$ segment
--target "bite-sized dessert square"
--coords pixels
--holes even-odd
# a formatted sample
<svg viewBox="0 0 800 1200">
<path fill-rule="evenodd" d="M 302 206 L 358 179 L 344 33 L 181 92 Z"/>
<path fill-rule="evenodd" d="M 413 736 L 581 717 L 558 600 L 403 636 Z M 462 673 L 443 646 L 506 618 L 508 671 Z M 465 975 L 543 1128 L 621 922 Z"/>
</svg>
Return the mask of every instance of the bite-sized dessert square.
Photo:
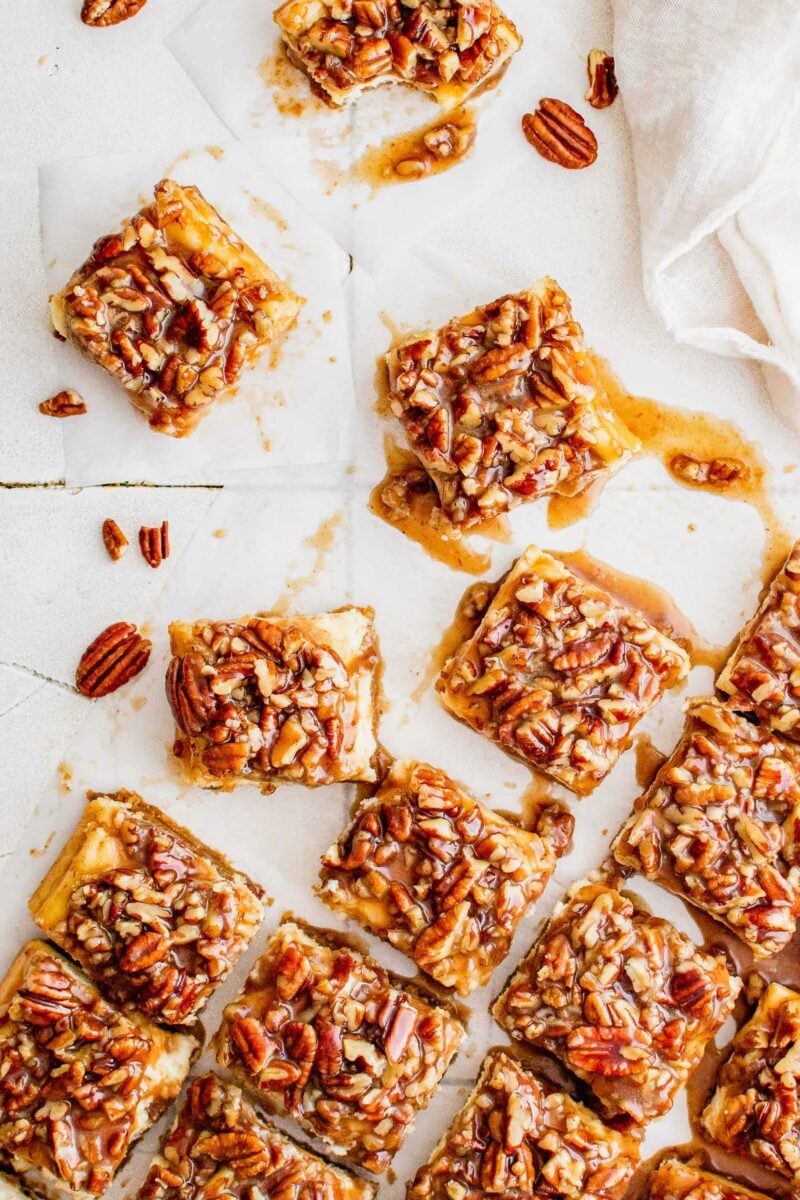
<svg viewBox="0 0 800 1200">
<path fill-rule="evenodd" d="M 516 1040 L 550 1051 L 589 1084 L 609 1114 L 626 1113 L 640 1124 L 669 1111 L 677 1092 L 700 1061 L 706 1047 L 731 1012 L 742 983 L 729 973 L 723 958 L 698 949 L 688 937 L 609 884 L 592 878 L 577 882 L 556 909 L 543 934 L 495 1004 L 492 1014 Z"/>
<path fill-rule="evenodd" d="M 660 1164 L 650 1180 L 648 1200 L 768 1200 L 768 1196 L 701 1168 L 671 1158 Z"/>
<path fill-rule="evenodd" d="M 752 724 L 731 705 L 710 697 L 697 697 L 688 702 L 685 731 L 674 753 L 659 770 L 650 788 L 636 801 L 635 809 L 614 842 L 614 853 L 619 863 L 632 868 L 713 915 L 750 945 L 757 958 L 779 953 L 793 937 L 800 909 L 800 748 L 783 740 L 766 726 Z"/>
<path fill-rule="evenodd" d="M 238 1088 L 210 1072 L 192 1081 L 183 1104 L 139 1192 L 137 1200 L 205 1200 L 222 1194 L 228 1200 L 374 1200 L 375 1186 L 331 1164 L 302 1147 L 259 1116 Z"/>
<path fill-rule="evenodd" d="M 618 467 L 639 449 L 639 443 L 615 413 L 587 355 L 581 327 L 573 319 L 569 299 L 553 279 L 543 278 L 529 291 L 503 297 L 439 328 L 410 334 L 387 355 L 390 382 L 389 403 L 412 448 L 436 487 L 443 511 L 453 523 L 465 528 L 501 514 L 522 503 L 553 493 L 573 494 L 583 490 L 600 475 Z"/>
<path fill-rule="evenodd" d="M 309 76 L 313 90 L 332 106 L 344 106 L 368 89 L 391 82 L 404 83 L 432 94 L 437 100 L 449 107 L 464 101 L 480 84 L 500 75 L 523 42 L 513 23 L 492 0 L 473 0 L 468 4 L 454 4 L 449 0 L 299 0 L 287 0 L 273 13 L 291 61 Z"/>
<path fill-rule="evenodd" d="M 503 1195 L 515 1199 L 547 1197 L 556 1200 L 615 1200 L 623 1195 L 639 1160 L 639 1140 L 632 1133 L 611 1129 L 592 1111 L 538 1075 L 526 1070 L 507 1051 L 492 1050 L 485 1060 L 475 1088 L 430 1157 L 418 1171 L 408 1190 L 408 1200 L 464 1200 L 468 1197 Z"/>
<path fill-rule="evenodd" d="M 241 782 L 254 782 L 268 792 L 284 781 L 314 786 L 346 781 L 374 781 L 377 744 L 379 654 L 371 609 L 347 607 L 313 616 L 281 616 L 265 614 L 228 621 L 177 622 L 170 625 L 172 659 L 167 672 L 167 695 L 179 730 L 173 752 L 182 759 L 192 780 L 202 786 L 230 788 Z"/>
<path fill-rule="evenodd" d="M 569 812 L 552 804 L 541 809 L 535 829 L 524 829 L 480 804 L 445 773 L 429 765 L 409 760 L 395 761 L 375 796 L 363 802 L 352 824 L 323 857 L 319 896 L 334 910 L 352 918 L 405 953 L 438 982 L 464 995 L 487 983 L 494 969 L 505 959 L 518 924 L 545 887 L 571 838 L 574 821 Z"/>
<path fill-rule="evenodd" d="M 285 920 L 271 938 L 265 952 L 253 968 L 241 996 L 227 1007 L 215 1041 L 217 1060 L 253 1088 L 269 1111 L 293 1117 L 306 1131 L 322 1139 L 332 1151 L 374 1172 L 384 1172 L 409 1132 L 418 1113 L 428 1105 L 461 1041 L 464 1028 L 449 1010 L 428 999 L 371 960 L 309 927 Z"/>
<path fill-rule="evenodd" d="M 80 963 L 89 976 L 117 1003 L 130 1003 L 155 1020 L 176 1025 L 192 1022 L 238 960 L 257 930 L 263 916 L 262 889 L 231 868 L 225 859 L 136 795 L 125 791 L 110 795 L 92 794 L 77 828 L 30 901 L 31 916 L 47 936 Z"/>
<path fill-rule="evenodd" d="M 758 1159 L 769 1167 L 790 1177 L 800 1186 L 800 994 L 778 983 L 767 985 L 752 1017 L 736 1034 L 730 1056 L 718 1071 L 715 1090 L 702 1116 L 702 1125 L 710 1138 L 727 1150 Z"/>
<path fill-rule="evenodd" d="M 0 984 L 0 1163 L 35 1191 L 88 1198 L 102 1194 L 125 1159 L 134 1141 L 156 1120 L 177 1095 L 199 1046 L 192 1036 L 158 1027 L 137 1013 L 125 1013 L 106 1002 L 75 967 L 43 941 L 27 942 Z"/>
<path fill-rule="evenodd" d="M 637 722 L 662 698 L 663 692 L 685 679 L 690 664 L 686 652 L 639 613 L 573 573 L 559 560 L 531 545 L 518 559 L 500 585 L 479 626 L 446 663 L 436 686 L 450 712 L 509 751 L 579 793 L 589 793 L 604 779 L 628 745 Z"/>
<path fill-rule="evenodd" d="M 794 545 L 785 563 L 773 580 L 759 609 L 741 632 L 736 646 L 717 682 L 717 686 L 751 710 L 778 732 L 800 740 L 800 541 Z"/>
<path fill-rule="evenodd" d="M 195 187 L 184 187 L 166 178 L 155 187 L 154 200 L 115 233 L 97 240 L 87 261 L 75 271 L 64 288 L 50 299 L 51 317 L 55 331 L 121 382 L 134 406 L 142 411 L 155 431 L 179 437 L 190 433 L 211 405 L 233 387 L 245 367 L 292 327 L 304 300 L 245 244 Z"/>
</svg>

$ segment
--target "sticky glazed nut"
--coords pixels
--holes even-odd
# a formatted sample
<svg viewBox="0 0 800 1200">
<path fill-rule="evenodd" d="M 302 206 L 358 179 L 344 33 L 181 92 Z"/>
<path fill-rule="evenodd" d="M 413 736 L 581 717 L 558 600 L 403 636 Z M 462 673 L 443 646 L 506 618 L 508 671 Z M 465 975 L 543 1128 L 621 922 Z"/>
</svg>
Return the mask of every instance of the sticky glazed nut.
<svg viewBox="0 0 800 1200">
<path fill-rule="evenodd" d="M 409 1200 L 463 1200 L 474 1196 L 503 1195 L 519 1200 L 525 1197 L 547 1197 L 556 1200 L 615 1200 L 623 1196 L 639 1160 L 639 1141 L 633 1134 L 612 1129 L 586 1107 L 523 1067 L 505 1051 L 492 1051 L 485 1060 L 476 1087 L 431 1156 L 419 1170 L 407 1193 Z"/>
<path fill-rule="evenodd" d="M 523 43 L 514 25 L 491 0 L 476 0 L 455 6 L 447 0 L 349 0 L 287 0 L 273 14 L 292 61 L 308 76 L 330 105 L 344 106 L 368 88 L 392 82 L 404 83 L 433 94 L 437 100 L 453 105 L 465 100 L 474 89 L 500 73 Z"/>
<path fill-rule="evenodd" d="M 28 942 L 0 986 L 0 1162 L 35 1190 L 88 1197 L 101 1195 L 136 1139 L 160 1115 L 177 1094 L 197 1047 L 193 1038 L 158 1028 L 138 1016 L 125 1015 L 109 1004 L 69 963 L 41 941 Z"/>
<path fill-rule="evenodd" d="M 561 561 L 531 546 L 522 554 L 499 587 L 478 628 L 445 665 L 437 685 L 445 705 L 454 715 L 516 755 L 580 793 L 590 793 L 606 776 L 628 745 L 637 722 L 660 700 L 664 691 L 685 679 L 690 665 L 686 653 L 638 612 L 625 607 L 607 593 L 570 572 Z"/>
<path fill-rule="evenodd" d="M 266 614 L 234 621 L 202 621 L 192 624 L 174 623 L 170 628 L 173 657 L 167 672 L 166 691 L 179 732 L 175 752 L 186 760 L 191 778 L 205 786 L 229 788 L 240 782 L 253 782 L 270 792 L 280 782 L 296 782 L 311 786 L 351 780 L 374 781 L 373 759 L 376 753 L 376 679 L 379 657 L 371 610 L 351 607 L 310 617 L 279 617 Z"/>
<path fill-rule="evenodd" d="M 213 402 L 234 386 L 244 367 L 291 328 L 303 302 L 234 232 L 195 187 L 185 188 L 166 178 L 156 186 L 154 202 L 124 224 L 119 232 L 97 240 L 88 260 L 74 273 L 63 290 L 50 299 L 54 330 L 120 381 L 135 406 L 145 413 L 153 430 L 179 437 L 190 433 Z"/>
<path fill-rule="evenodd" d="M 308 1132 L 322 1139 L 333 1151 L 374 1172 L 384 1172 L 410 1130 L 416 1115 L 428 1104 L 459 1045 L 464 1029 L 450 1012 L 420 997 L 374 962 L 347 948 L 322 942 L 317 931 L 287 921 L 279 927 L 253 969 L 241 996 L 227 1007 L 215 1040 L 216 1058 L 256 1091 L 267 1110 L 293 1116 Z"/>
<path fill-rule="evenodd" d="M 569 299 L 554 280 L 545 277 L 529 291 L 503 297 L 451 322 L 439 330 L 413 333 L 387 355 L 391 410 L 401 423 L 410 446 L 435 484 L 443 510 L 454 524 L 466 527 L 553 492 L 576 493 L 604 472 L 618 468 L 640 445 L 612 410 L 586 354 L 581 326 L 573 320 Z"/>
<path fill-rule="evenodd" d="M 636 1122 L 645 1122 L 668 1111 L 677 1092 L 701 1058 L 706 1047 L 731 1012 L 742 983 L 728 972 L 723 959 L 700 950 L 667 921 L 651 915 L 632 899 L 603 882 L 589 879 L 576 883 L 555 911 L 544 933 L 495 1004 L 493 1012 L 500 1024 L 517 1040 L 551 1051 L 591 1087 L 608 1113 L 628 1113 Z"/>
<path fill-rule="evenodd" d="M 410 956 L 421 970 L 464 995 L 483 985 L 506 955 L 519 922 L 544 889 L 571 837 L 574 818 L 554 804 L 541 810 L 535 830 L 525 830 L 481 805 L 445 774 L 430 765 L 405 760 L 394 764 L 375 797 L 364 802 L 352 824 L 323 857 L 319 895 L 333 910 L 353 918 Z"/>
<path fill-rule="evenodd" d="M 742 717 L 731 704 L 724 704 L 714 698 L 697 697 L 688 702 L 684 736 L 647 791 L 636 800 L 635 809 L 614 843 L 614 856 L 624 866 L 631 867 L 713 915 L 749 944 L 757 958 L 779 953 L 792 940 L 800 911 L 800 748 Z"/>
<path fill-rule="evenodd" d="M 768 1196 L 693 1165 L 684 1163 L 674 1159 L 670 1159 L 661 1163 L 652 1177 L 650 1184 L 649 1200 L 768 1200 Z"/>
<path fill-rule="evenodd" d="M 747 708 L 753 710 L 777 732 L 800 741 L 800 541 L 793 548 L 781 570 L 776 575 L 759 610 L 742 631 L 737 646 L 717 682 L 717 686 Z"/>
<path fill-rule="evenodd" d="M 119 792 L 112 796 L 91 795 L 78 827 L 29 903 L 32 917 L 47 935 L 81 964 L 91 978 L 118 1002 L 131 1002 L 149 1017 L 172 1026 L 192 1022 L 234 966 L 256 932 L 262 918 L 261 889 L 230 868 L 222 858 L 133 793 Z"/>
<path fill-rule="evenodd" d="M 138 1200 L 207 1200 L 220 1196 L 234 1200 L 342 1200 L 374 1200 L 374 1186 L 330 1164 L 300 1146 L 258 1116 L 239 1089 L 210 1072 L 192 1081 L 183 1105 L 138 1194 Z"/>
<path fill-rule="evenodd" d="M 715 1090 L 702 1116 L 702 1125 L 710 1138 L 727 1150 L 757 1159 L 800 1184 L 800 994 L 780 984 L 771 983 L 764 992 L 754 1014 L 735 1037 L 731 1054 L 718 1073 Z"/>
</svg>

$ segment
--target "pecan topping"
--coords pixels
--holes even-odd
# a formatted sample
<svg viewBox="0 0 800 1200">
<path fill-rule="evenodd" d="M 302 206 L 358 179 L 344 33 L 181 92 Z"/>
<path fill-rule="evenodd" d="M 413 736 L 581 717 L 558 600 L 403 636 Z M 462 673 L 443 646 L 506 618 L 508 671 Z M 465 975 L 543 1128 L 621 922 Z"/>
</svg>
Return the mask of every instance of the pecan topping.
<svg viewBox="0 0 800 1200">
<path fill-rule="evenodd" d="M 274 934 L 264 955 L 256 964 L 240 997 L 227 1007 L 214 1045 L 219 1063 L 238 1072 L 253 1087 L 270 1111 L 292 1115 L 304 1128 L 353 1161 L 372 1171 L 384 1172 L 409 1131 L 417 1113 L 428 1104 L 464 1033 L 458 1021 L 445 1010 L 404 989 L 376 963 L 342 947 L 316 940 L 311 929 L 284 922 Z"/>
<path fill-rule="evenodd" d="M 598 149 L 595 136 L 578 113 L 563 101 L 551 98 L 543 98 L 535 113 L 523 115 L 522 128 L 527 140 L 541 156 L 554 163 L 569 169 L 582 169 L 591 165 L 596 161 Z"/>
<path fill-rule="evenodd" d="M 91 643 L 82 656 L 76 672 L 76 684 L 79 691 L 88 697 L 97 698 L 114 692 L 143 671 L 149 659 L 152 647 L 151 642 L 141 636 L 134 624 L 116 623 L 108 627 Z"/>
<path fill-rule="evenodd" d="M 741 984 L 727 969 L 723 960 L 701 950 L 665 920 L 653 916 L 611 886 L 590 879 L 576 883 L 554 913 L 542 937 L 519 968 L 492 1012 L 514 1038 L 553 1052 L 590 1085 L 609 1114 L 626 1113 L 640 1124 L 669 1110 L 677 1091 L 702 1057 L 705 1048 L 731 1012 Z"/>
<path fill-rule="evenodd" d="M 116 522 L 108 517 L 104 522 L 102 528 L 103 541 L 110 558 L 114 561 L 118 561 L 125 553 L 129 544 L 128 540 Z"/>
<path fill-rule="evenodd" d="M 660 1164 L 651 1178 L 649 1189 L 650 1200 L 768 1200 L 767 1196 L 696 1166 L 673 1159 L 668 1159 Z"/>
<path fill-rule="evenodd" d="M 60 392 L 51 398 L 39 403 L 39 410 L 43 415 L 60 418 L 64 418 L 76 415 L 83 415 L 88 411 L 84 400 L 77 392 L 71 389 L 67 389 Z"/>
<path fill-rule="evenodd" d="M 169 522 L 164 520 L 160 527 L 150 527 L 142 526 L 139 531 L 139 543 L 142 556 L 151 568 L 157 569 L 164 559 L 168 558 L 170 553 Z"/>
<path fill-rule="evenodd" d="M 608 107 L 612 104 L 618 93 L 618 86 L 615 73 L 615 65 L 614 58 L 601 50 L 594 49 L 589 52 L 587 63 L 587 70 L 589 82 L 589 87 L 585 98 L 594 109 L 603 109 Z"/>
<path fill-rule="evenodd" d="M 691 485 L 724 489 L 749 478 L 750 470 L 746 463 L 736 458 L 716 458 L 712 460 L 699 460 L 685 454 L 679 454 L 672 457 L 669 463 L 669 470 L 682 481 Z"/>
<path fill-rule="evenodd" d="M 136 15 L 144 6 L 147 0 L 84 0 L 81 15 L 81 19 L 86 25 L 97 27 L 106 27 L 116 25 Z"/>
</svg>

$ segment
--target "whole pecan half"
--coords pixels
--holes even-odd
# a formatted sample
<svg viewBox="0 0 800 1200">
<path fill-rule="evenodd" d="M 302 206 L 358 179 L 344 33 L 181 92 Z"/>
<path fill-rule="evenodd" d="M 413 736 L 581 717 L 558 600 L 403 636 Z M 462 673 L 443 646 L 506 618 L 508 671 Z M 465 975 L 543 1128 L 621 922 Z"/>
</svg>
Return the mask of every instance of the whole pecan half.
<svg viewBox="0 0 800 1200">
<path fill-rule="evenodd" d="M 590 166 L 597 158 L 597 142 L 593 133 L 586 125 L 582 117 L 565 102 L 551 98 L 543 98 L 535 113 L 523 115 L 522 127 L 525 137 L 541 156 L 550 161 L 569 169 L 580 169 Z"/>
<path fill-rule="evenodd" d="M 211 688 L 208 674 L 204 673 L 205 661 L 199 653 L 189 650 L 184 657 L 173 656 L 166 675 L 166 694 L 176 723 L 183 732 L 193 736 L 201 733 L 208 725 L 217 707 L 217 698 Z"/>
<path fill-rule="evenodd" d="M 60 418 L 64 418 L 76 415 L 84 415 L 87 410 L 85 402 L 79 394 L 72 389 L 65 389 L 54 396 L 40 403 L 39 410 L 43 415 Z"/>
<path fill-rule="evenodd" d="M 116 522 L 108 517 L 104 522 L 102 528 L 102 536 L 105 547 L 111 559 L 116 562 L 123 556 L 129 544 L 128 540 Z"/>
<path fill-rule="evenodd" d="M 135 625 L 120 622 L 110 625 L 87 648 L 78 665 L 76 673 L 76 684 L 79 692 L 94 699 L 112 693 L 138 675 L 148 663 L 152 647 L 151 641 L 143 638 Z"/>
<path fill-rule="evenodd" d="M 160 527 L 148 527 L 142 526 L 139 531 L 139 542 L 142 555 L 147 563 L 154 569 L 159 567 L 164 559 L 170 556 L 169 521 L 163 521 Z"/>
<path fill-rule="evenodd" d="M 602 109 L 611 105 L 618 94 L 618 86 L 615 73 L 615 65 L 614 58 L 601 50 L 594 49 L 589 52 L 587 63 L 587 70 L 589 81 L 589 87 L 585 98 L 594 109 Z"/>
<path fill-rule="evenodd" d="M 84 0 L 80 19 L 86 24 L 95 27 L 106 27 L 116 25 L 136 15 L 144 6 L 147 0 Z"/>
</svg>

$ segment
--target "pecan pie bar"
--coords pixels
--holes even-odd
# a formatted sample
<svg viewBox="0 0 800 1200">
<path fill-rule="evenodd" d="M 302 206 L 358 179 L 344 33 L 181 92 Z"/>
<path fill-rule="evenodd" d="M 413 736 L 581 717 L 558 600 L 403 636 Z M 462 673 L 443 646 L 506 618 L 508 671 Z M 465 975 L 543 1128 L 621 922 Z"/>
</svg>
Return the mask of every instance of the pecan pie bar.
<svg viewBox="0 0 800 1200">
<path fill-rule="evenodd" d="M 210 1072 L 192 1081 L 180 1112 L 138 1194 L 138 1200 L 206 1200 L 223 1195 L 226 1200 L 372 1200 L 375 1194 L 374 1186 L 327 1162 L 300 1146 L 258 1116 L 239 1089 Z"/>
<path fill-rule="evenodd" d="M 736 648 L 717 681 L 718 687 L 739 701 L 743 701 L 776 731 L 800 740 L 800 541 L 793 548 L 784 565 L 773 580 L 760 608 L 741 633 Z"/>
<path fill-rule="evenodd" d="M 496 1194 L 519 1200 L 546 1197 L 556 1200 L 613 1200 L 623 1195 L 639 1160 L 639 1142 L 631 1133 L 611 1129 L 590 1110 L 537 1075 L 529 1072 L 507 1053 L 496 1049 L 487 1056 L 474 1091 L 408 1189 L 408 1200 L 459 1200 Z"/>
<path fill-rule="evenodd" d="M 512 21 L 490 0 L 473 0 L 468 4 L 436 0 L 286 0 L 274 14 L 291 61 L 308 75 L 315 91 L 332 106 L 344 106 L 367 89 L 391 82 L 404 83 L 431 93 L 437 100 L 450 106 L 463 102 L 477 86 L 500 74 L 523 43 Z"/>
<path fill-rule="evenodd" d="M 499 587 L 478 628 L 445 665 L 437 685 L 447 709 L 511 753 L 554 777 L 577 793 L 589 793 L 603 780 L 630 742 L 634 726 L 667 690 L 685 678 L 690 664 L 685 652 L 638 613 L 617 602 L 612 596 L 570 572 L 561 561 L 531 546 L 521 555 Z"/>
<path fill-rule="evenodd" d="M 376 751 L 378 648 L 370 609 L 349 607 L 315 616 L 282 617 L 263 614 L 234 621 L 203 621 L 170 625 L 172 658 L 167 675 L 167 693 L 179 731 L 174 753 L 185 760 L 193 781 L 205 786 L 229 788 L 247 780 L 270 792 L 280 782 L 296 782 L 311 786 L 346 781 L 375 781 L 373 762 Z"/>
<path fill-rule="evenodd" d="M 772 1169 L 792 1177 L 796 1185 L 800 1185 L 800 993 L 773 982 L 766 988 L 751 1019 L 736 1035 L 731 1055 L 718 1072 L 716 1089 L 703 1114 L 702 1123 L 708 1135 L 725 1149 L 759 1159 Z"/>
<path fill-rule="evenodd" d="M 304 301 L 241 240 L 198 190 L 164 179 L 155 187 L 154 202 L 124 224 L 120 231 L 97 241 L 88 260 L 74 273 L 63 290 L 51 298 L 51 317 L 56 332 L 117 378 L 127 390 L 132 403 L 146 415 L 153 430 L 178 437 L 189 434 L 211 405 L 235 384 L 243 368 L 291 328 Z"/>
<path fill-rule="evenodd" d="M 419 1112 L 428 1104 L 460 1043 L 464 1029 L 449 1011 L 427 1000 L 375 963 L 345 946 L 322 940 L 321 932 L 286 921 L 278 929 L 252 971 L 241 996 L 227 1007 L 215 1041 L 218 1062 L 233 1069 L 259 1096 L 269 1111 L 290 1115 L 338 1153 L 374 1172 L 385 1172 Z"/>
<path fill-rule="evenodd" d="M 671 1107 L 674 1097 L 731 1011 L 741 985 L 738 978 L 730 975 L 722 958 L 702 951 L 667 921 L 653 916 L 635 901 L 607 884 L 590 879 L 577 882 L 555 911 L 545 931 L 494 1006 L 493 1015 L 514 1038 L 553 1053 L 590 1085 L 608 1113 L 625 1112 L 640 1123 L 663 1114 Z"/>
<path fill-rule="evenodd" d="M 697 1167 L 672 1159 L 661 1163 L 650 1181 L 649 1200 L 769 1200 L 766 1195 Z"/>
<path fill-rule="evenodd" d="M 79 962 L 89 976 L 117 1002 L 131 1002 L 152 1019 L 175 1025 L 193 1021 L 210 996 L 224 980 L 258 929 L 263 913 L 260 888 L 232 870 L 221 857 L 132 793 L 120 792 L 113 796 L 91 794 L 79 825 L 30 902 L 31 915 L 47 936 Z"/>
<path fill-rule="evenodd" d="M 572 835 L 573 818 L 554 804 L 541 810 L 536 830 L 525 830 L 480 804 L 441 771 L 426 764 L 405 760 L 394 763 L 376 795 L 363 803 L 352 824 L 324 856 L 319 895 L 332 909 L 354 919 L 413 958 L 419 968 L 463 995 L 487 983 L 493 970 L 504 960 L 519 922 L 544 889 Z"/>
<path fill-rule="evenodd" d="M 685 732 L 675 751 L 659 771 L 649 789 L 636 802 L 635 809 L 614 843 L 614 853 L 620 864 L 631 867 L 713 915 L 749 943 L 757 958 L 779 953 L 793 937 L 800 909 L 800 749 L 762 726 L 751 723 L 731 706 L 712 698 L 697 697 L 688 702 Z"/>
<path fill-rule="evenodd" d="M 124 1014 L 106 1002 L 89 982 L 56 951 L 36 939 L 22 949 L 0 985 L 0 1162 L 34 1189 L 90 1197 L 102 1194 L 134 1142 L 158 1117 L 178 1093 L 198 1046 L 193 1036 L 159 1028 L 138 1014 Z"/>
<path fill-rule="evenodd" d="M 529 291 L 503 297 L 437 330 L 414 333 L 388 354 L 391 410 L 401 423 L 410 446 L 435 485 L 443 511 L 452 522 L 464 528 L 508 511 L 516 505 L 555 492 L 574 495 L 603 473 L 617 467 L 639 449 L 639 443 L 612 410 L 585 350 L 582 328 L 573 320 L 569 299 L 554 280 L 545 277 Z"/>
</svg>

